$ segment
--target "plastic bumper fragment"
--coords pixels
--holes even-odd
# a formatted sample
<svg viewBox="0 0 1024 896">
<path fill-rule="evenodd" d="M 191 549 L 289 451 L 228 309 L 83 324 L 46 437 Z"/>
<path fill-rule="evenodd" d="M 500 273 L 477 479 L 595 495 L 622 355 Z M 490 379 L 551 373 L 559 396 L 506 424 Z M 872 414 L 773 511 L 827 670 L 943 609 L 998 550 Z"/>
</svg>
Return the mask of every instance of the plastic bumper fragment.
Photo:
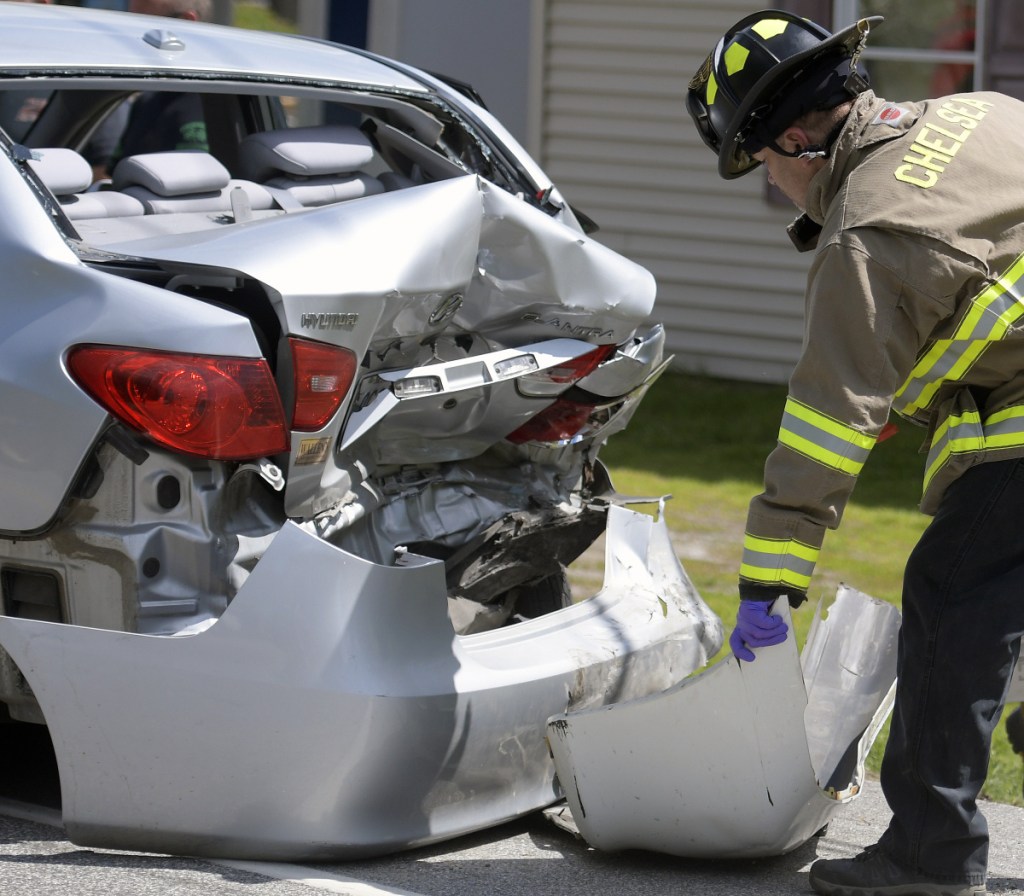
<svg viewBox="0 0 1024 896">
<path fill-rule="evenodd" d="M 591 845 L 604 850 L 638 848 L 689 857 L 751 857 L 783 854 L 806 842 L 860 791 L 866 754 L 892 706 L 899 613 L 894 607 L 842 585 L 827 617 L 817 616 L 800 660 L 793 636 L 778 646 L 759 649 L 753 664 L 726 657 L 708 670 L 661 693 L 592 710 L 564 713 L 550 719 L 548 728 L 558 776 L 565 789 L 573 823 Z M 775 609 L 790 621 L 787 606 Z"/>
</svg>

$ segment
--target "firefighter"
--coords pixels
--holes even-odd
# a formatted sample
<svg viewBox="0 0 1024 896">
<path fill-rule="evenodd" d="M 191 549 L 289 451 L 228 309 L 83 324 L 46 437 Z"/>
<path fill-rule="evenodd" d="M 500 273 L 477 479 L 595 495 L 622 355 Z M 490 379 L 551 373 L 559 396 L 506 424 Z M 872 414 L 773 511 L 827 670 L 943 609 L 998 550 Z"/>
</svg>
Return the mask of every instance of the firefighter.
<svg viewBox="0 0 1024 896">
<path fill-rule="evenodd" d="M 838 526 L 855 481 L 892 412 L 928 429 L 921 510 L 933 517 L 905 566 L 895 705 L 880 778 L 893 817 L 881 840 L 853 859 L 817 860 L 810 870 L 810 884 L 821 894 L 984 894 L 989 831 L 976 803 L 1024 627 L 1024 209 L 1024 153 L 1016 150 L 1024 130 L 1024 104 L 998 93 L 963 93 L 920 102 L 888 102 L 871 92 L 860 58 L 869 33 L 882 19 L 870 17 L 834 34 L 793 14 L 770 10 L 747 16 L 726 33 L 690 82 L 686 104 L 702 138 L 717 156 L 719 175 L 730 180 L 761 166 L 801 212 L 789 231 L 798 248 L 814 252 L 807 280 L 804 347 L 791 379 L 777 443 L 765 464 L 765 489 L 750 504 L 740 573 L 738 621 L 729 641 L 739 661 L 754 661 L 753 648 L 785 640 L 786 627 L 770 608 L 775 599 L 803 602 L 826 530 Z"/>
</svg>

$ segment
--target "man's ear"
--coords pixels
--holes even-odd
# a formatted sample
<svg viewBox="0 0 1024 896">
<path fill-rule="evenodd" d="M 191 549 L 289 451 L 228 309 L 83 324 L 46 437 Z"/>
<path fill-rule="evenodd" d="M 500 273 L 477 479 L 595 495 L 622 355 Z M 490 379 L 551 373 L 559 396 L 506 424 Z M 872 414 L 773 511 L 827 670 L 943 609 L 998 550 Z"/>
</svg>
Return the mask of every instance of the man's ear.
<svg viewBox="0 0 1024 896">
<path fill-rule="evenodd" d="M 783 131 L 777 141 L 784 150 L 791 152 L 800 152 L 808 146 L 812 145 L 812 140 L 804 129 L 796 126 L 791 126 Z"/>
</svg>

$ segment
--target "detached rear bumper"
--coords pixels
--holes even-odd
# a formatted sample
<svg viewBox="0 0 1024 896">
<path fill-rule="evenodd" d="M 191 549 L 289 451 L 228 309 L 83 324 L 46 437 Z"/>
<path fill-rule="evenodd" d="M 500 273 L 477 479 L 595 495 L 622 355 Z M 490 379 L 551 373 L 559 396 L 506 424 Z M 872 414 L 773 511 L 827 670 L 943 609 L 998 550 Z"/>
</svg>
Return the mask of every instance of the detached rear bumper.
<svg viewBox="0 0 1024 896">
<path fill-rule="evenodd" d="M 753 665 L 728 656 L 704 672 L 661 693 L 594 710 L 561 714 L 549 722 L 549 735 L 559 779 L 564 782 L 573 823 L 591 845 L 606 850 L 641 848 L 689 857 L 751 857 L 782 854 L 809 840 L 862 786 L 865 757 L 891 707 L 895 679 L 896 645 L 900 616 L 895 607 L 843 586 L 825 618 L 817 617 L 800 659 L 792 636 L 778 646 L 759 649 Z M 788 606 L 776 609 L 790 622 Z"/>
<path fill-rule="evenodd" d="M 204 633 L 172 637 L 146 636 L 0 616 L 0 645 L 11 654 L 31 686 L 48 722 L 60 770 L 64 821 L 70 838 L 80 845 L 199 855 L 275 859 L 348 858 L 388 852 L 484 828 L 549 805 L 560 797 L 545 736 L 545 720 L 558 712 L 640 697 L 669 687 L 706 662 L 722 643 L 721 625 L 696 594 L 675 557 L 664 522 L 614 506 L 609 514 L 605 587 L 594 598 L 543 618 L 483 634 L 457 637 L 447 617 L 443 564 L 412 555 L 390 568 L 362 560 L 287 523 L 221 618 Z"/>
</svg>

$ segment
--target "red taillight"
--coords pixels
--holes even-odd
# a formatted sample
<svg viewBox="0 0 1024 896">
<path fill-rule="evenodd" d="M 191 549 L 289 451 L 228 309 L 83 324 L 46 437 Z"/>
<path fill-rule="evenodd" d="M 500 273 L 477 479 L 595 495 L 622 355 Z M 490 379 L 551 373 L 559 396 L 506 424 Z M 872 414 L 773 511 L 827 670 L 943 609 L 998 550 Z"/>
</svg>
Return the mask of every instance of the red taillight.
<svg viewBox="0 0 1024 896">
<path fill-rule="evenodd" d="M 147 435 L 150 439 L 175 451 L 220 460 L 240 460 L 277 454 L 288 450 L 289 444 L 282 407 L 271 370 L 264 359 L 238 358 L 183 354 L 112 346 L 84 345 L 71 348 L 66 362 L 76 382 L 116 418 Z"/>
<path fill-rule="evenodd" d="M 559 398 L 506 437 L 514 445 L 529 442 L 561 442 L 573 438 L 585 427 L 597 404 Z M 580 356 L 553 367 L 520 377 L 516 381 L 517 388 L 521 394 L 533 397 L 558 396 L 574 383 L 590 374 L 616 350 L 616 345 L 612 344 L 600 346 Z"/>
<path fill-rule="evenodd" d="M 547 371 L 548 375 L 553 378 L 560 377 L 561 382 L 574 382 L 585 377 L 591 373 L 616 350 L 617 346 L 613 344 L 606 344 L 598 347 L 587 353 Z"/>
<path fill-rule="evenodd" d="M 594 404 L 577 402 L 566 399 L 558 399 L 546 409 L 538 414 L 507 436 L 507 440 L 515 444 L 530 442 L 557 442 L 571 439 L 584 427 L 595 408 Z"/>
<path fill-rule="evenodd" d="M 339 408 L 353 381 L 357 367 L 356 355 L 349 349 L 312 341 L 290 338 L 294 372 L 295 404 L 292 419 L 292 429 L 302 431 L 316 431 L 322 429 Z"/>
<path fill-rule="evenodd" d="M 546 397 L 556 395 L 565 391 L 565 387 L 590 374 L 617 348 L 614 344 L 597 347 L 591 351 L 553 367 L 523 376 L 516 380 L 517 388 L 521 394 L 533 397 Z"/>
</svg>

